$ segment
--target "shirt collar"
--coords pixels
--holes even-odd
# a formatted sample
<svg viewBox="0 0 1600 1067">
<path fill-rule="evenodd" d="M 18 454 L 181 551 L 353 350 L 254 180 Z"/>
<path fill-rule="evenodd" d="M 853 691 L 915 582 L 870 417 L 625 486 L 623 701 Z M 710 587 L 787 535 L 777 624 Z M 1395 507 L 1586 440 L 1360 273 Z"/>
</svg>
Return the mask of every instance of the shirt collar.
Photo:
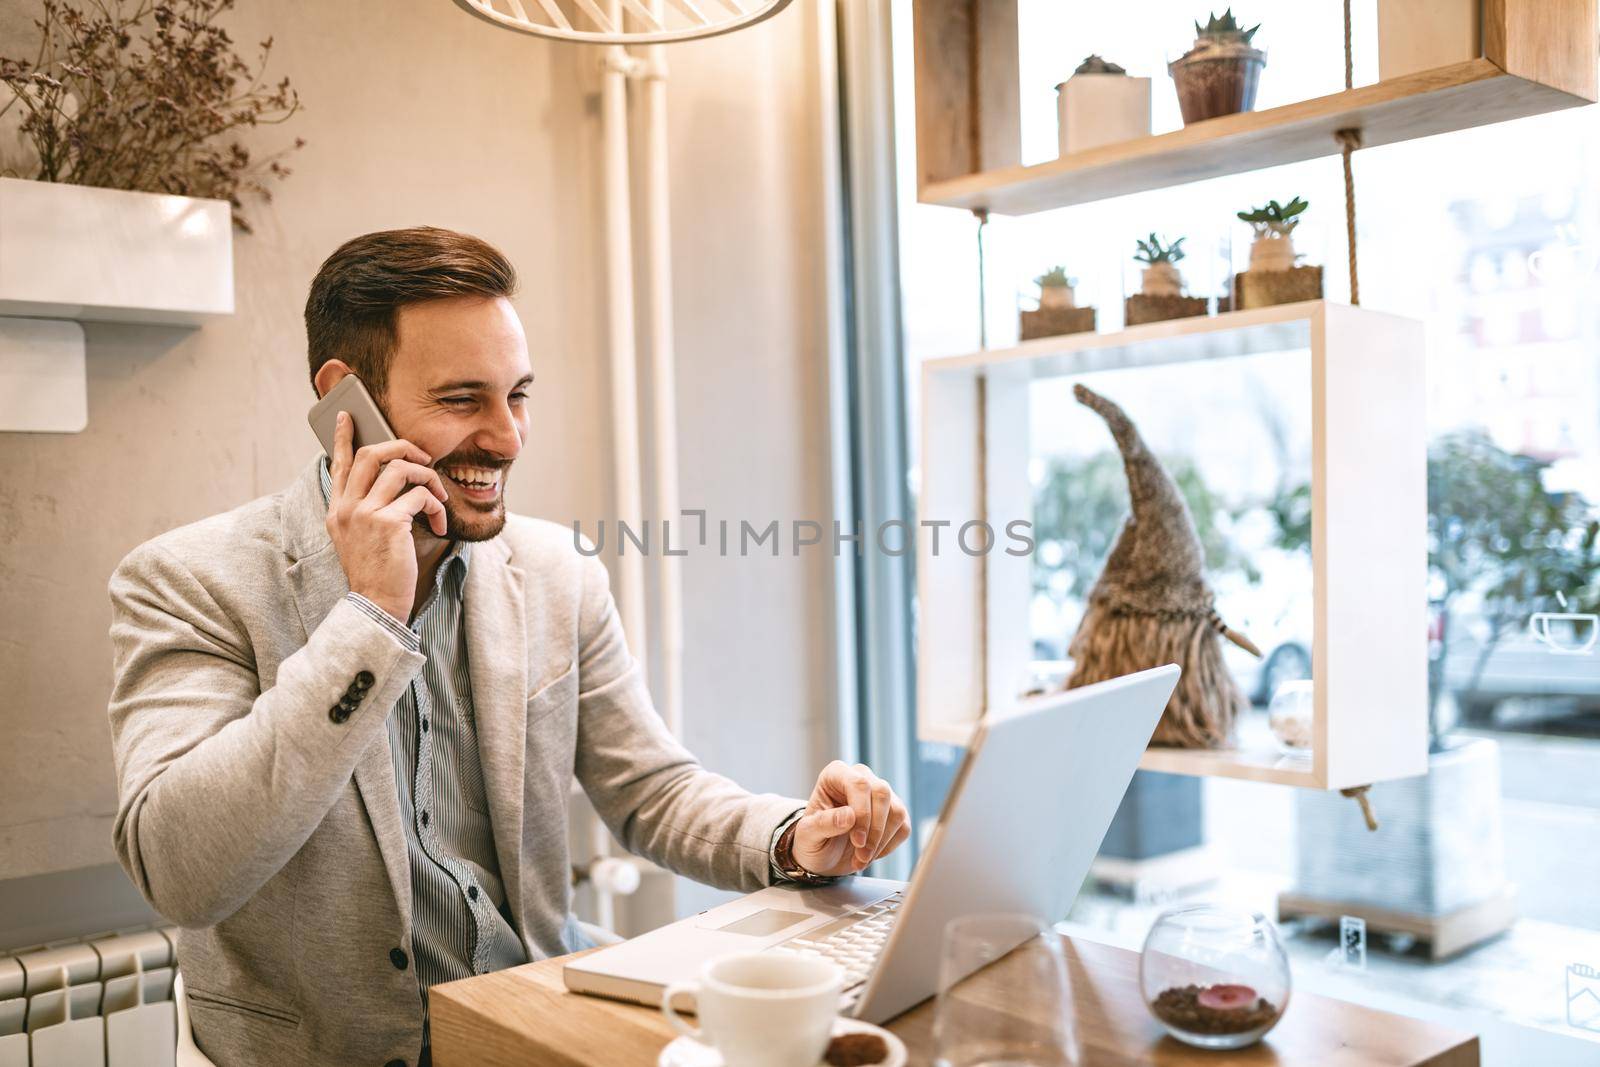
<svg viewBox="0 0 1600 1067">
<path fill-rule="evenodd" d="M 470 560 L 470 543 L 454 539 L 450 544 L 435 575 L 436 589 L 446 574 L 460 572 L 464 574 Z M 319 462 L 319 480 L 323 502 L 325 509 L 331 498 L 331 474 L 328 458 L 324 455 Z"/>
</svg>

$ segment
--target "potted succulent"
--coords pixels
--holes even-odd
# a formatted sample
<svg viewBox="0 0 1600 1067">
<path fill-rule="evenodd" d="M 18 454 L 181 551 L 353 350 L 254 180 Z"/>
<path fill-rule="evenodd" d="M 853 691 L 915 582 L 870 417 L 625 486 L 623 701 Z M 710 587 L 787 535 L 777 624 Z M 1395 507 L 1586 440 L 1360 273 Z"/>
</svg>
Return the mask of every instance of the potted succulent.
<svg viewBox="0 0 1600 1067">
<path fill-rule="evenodd" d="M 1090 55 L 1076 69 L 1071 77 L 1058 85 L 1059 150 L 1061 155 L 1150 135 L 1150 78 L 1129 76 L 1124 68 L 1097 55 Z"/>
<path fill-rule="evenodd" d="M 1093 331 L 1096 325 L 1096 313 L 1094 307 L 1077 307 L 1075 300 L 1077 279 L 1067 275 L 1065 267 L 1057 265 L 1036 278 L 1035 283 L 1039 288 L 1038 310 L 1022 309 L 1020 333 L 1023 340 L 1069 333 Z"/>
<path fill-rule="evenodd" d="M 1078 279 L 1067 276 L 1064 266 L 1057 265 L 1035 279 L 1035 283 L 1040 287 L 1040 309 L 1062 309 L 1075 307 L 1075 289 Z"/>
<path fill-rule="evenodd" d="M 1322 267 L 1298 264 L 1299 256 L 1294 247 L 1293 234 L 1309 204 L 1301 197 L 1293 197 L 1286 206 L 1273 199 L 1264 206 L 1237 213 L 1237 217 L 1251 226 L 1254 234 L 1248 268 L 1236 276 L 1234 284 L 1234 306 L 1241 309 L 1307 300 L 1321 299 L 1322 293 Z"/>
<path fill-rule="evenodd" d="M 1144 239 L 1136 240 L 1137 250 L 1134 260 L 1143 264 L 1140 292 L 1129 296 L 1125 301 L 1126 323 L 1130 325 L 1206 314 L 1208 302 L 1203 298 L 1183 295 L 1183 278 L 1176 264 L 1186 256 L 1183 250 L 1184 236 L 1165 244 L 1153 231 Z"/>
<path fill-rule="evenodd" d="M 1229 8 L 1221 17 L 1212 14 L 1206 26 L 1195 23 L 1196 39 L 1192 48 L 1167 66 L 1176 86 L 1183 118 L 1186 125 L 1214 117 L 1248 111 L 1253 108 L 1261 70 L 1265 64 L 1265 52 L 1252 46 L 1251 42 L 1260 25 L 1244 30 L 1235 19 Z"/>
</svg>

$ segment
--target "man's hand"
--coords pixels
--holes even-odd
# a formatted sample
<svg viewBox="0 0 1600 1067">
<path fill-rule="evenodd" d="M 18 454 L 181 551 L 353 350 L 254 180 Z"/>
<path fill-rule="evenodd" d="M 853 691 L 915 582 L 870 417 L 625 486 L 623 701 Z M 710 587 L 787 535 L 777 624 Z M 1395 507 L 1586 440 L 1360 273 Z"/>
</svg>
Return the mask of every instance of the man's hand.
<svg viewBox="0 0 1600 1067">
<path fill-rule="evenodd" d="M 806 871 L 818 876 L 836 876 L 854 873 L 898 847 L 911 833 L 907 809 L 886 781 L 876 777 L 868 767 L 835 761 L 824 768 L 811 795 L 804 814 L 795 827 L 792 856 Z"/>
<path fill-rule="evenodd" d="M 446 532 L 445 489 L 427 454 L 406 440 L 396 440 L 352 450 L 354 432 L 350 415 L 341 411 L 337 416 L 334 453 L 330 463 L 332 489 L 325 523 L 352 591 L 365 597 L 404 624 L 409 620 L 418 574 L 415 545 L 411 534 L 413 518 L 425 511 L 430 528 L 441 538 Z"/>
</svg>

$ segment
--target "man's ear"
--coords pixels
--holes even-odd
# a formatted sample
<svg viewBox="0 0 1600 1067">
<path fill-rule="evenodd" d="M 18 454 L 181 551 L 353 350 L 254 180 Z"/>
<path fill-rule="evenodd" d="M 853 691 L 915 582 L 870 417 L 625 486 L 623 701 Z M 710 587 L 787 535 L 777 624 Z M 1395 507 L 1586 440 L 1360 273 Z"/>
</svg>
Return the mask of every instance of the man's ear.
<svg viewBox="0 0 1600 1067">
<path fill-rule="evenodd" d="M 319 398 L 325 397 L 331 389 L 345 377 L 353 372 L 351 367 L 339 359 L 330 359 L 319 368 L 314 377 L 313 382 Z"/>
</svg>

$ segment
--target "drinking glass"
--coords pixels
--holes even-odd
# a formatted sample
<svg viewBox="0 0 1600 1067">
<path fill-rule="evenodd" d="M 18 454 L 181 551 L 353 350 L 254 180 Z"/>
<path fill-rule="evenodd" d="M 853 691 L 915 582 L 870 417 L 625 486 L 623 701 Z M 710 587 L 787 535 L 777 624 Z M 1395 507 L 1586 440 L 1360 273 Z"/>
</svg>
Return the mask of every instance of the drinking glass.
<svg viewBox="0 0 1600 1067">
<path fill-rule="evenodd" d="M 943 938 L 934 1034 L 937 1067 L 1076 1067 L 1080 1064 L 1068 976 L 1058 935 L 1040 920 L 1027 915 L 993 914 L 960 918 L 947 924 Z"/>
</svg>

